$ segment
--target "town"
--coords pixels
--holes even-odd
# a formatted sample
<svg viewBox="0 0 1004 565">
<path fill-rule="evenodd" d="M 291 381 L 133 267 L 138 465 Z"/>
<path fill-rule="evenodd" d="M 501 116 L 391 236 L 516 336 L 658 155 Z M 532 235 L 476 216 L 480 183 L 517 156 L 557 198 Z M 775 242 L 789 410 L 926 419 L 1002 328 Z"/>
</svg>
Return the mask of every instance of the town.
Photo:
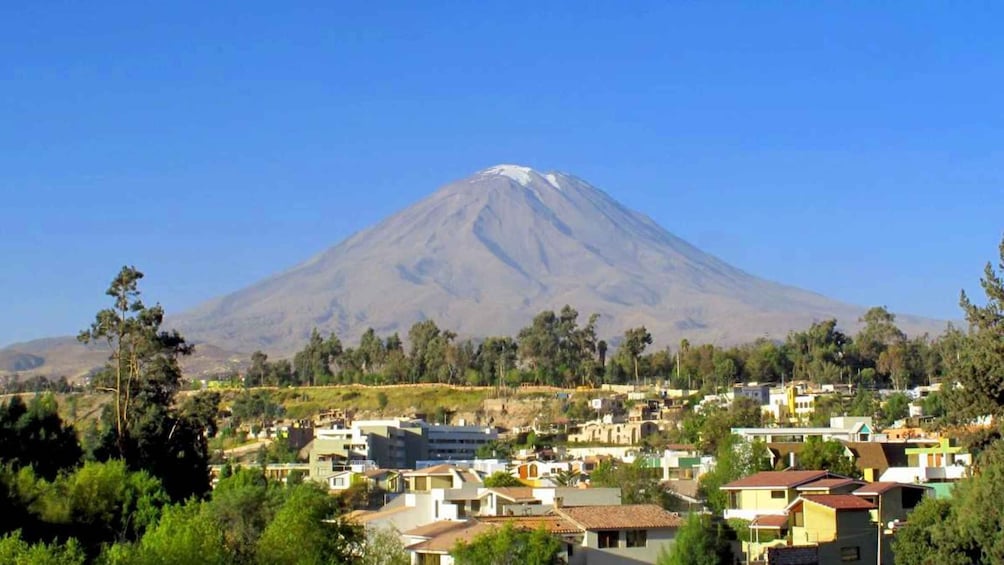
<svg viewBox="0 0 1004 565">
<path fill-rule="evenodd" d="M 561 541 L 560 559 L 571 564 L 651 564 L 670 551 L 689 514 L 700 513 L 729 525 L 728 549 L 739 563 L 895 562 L 893 550 L 897 532 L 924 497 L 949 497 L 955 483 L 971 474 L 972 458 L 954 437 L 933 430 L 923 408 L 940 395 L 939 385 L 873 392 L 881 406 L 907 397 L 903 417 L 880 426 L 872 416 L 831 415 L 827 426 L 813 425 L 816 406 L 851 402 L 862 393 L 851 386 L 794 382 L 783 385 L 737 384 L 731 390 L 700 396 L 691 391 L 658 386 L 606 385 L 599 389 L 553 390 L 550 394 L 565 405 L 588 396 L 588 418 L 562 418 L 509 429 L 467 422 L 431 423 L 424 414 L 360 420 L 335 407 L 310 420 L 271 420 L 244 431 L 261 446 L 277 440 L 299 455 L 300 462 L 269 463 L 254 450 L 235 448 L 246 455 L 213 465 L 214 477 L 238 465 L 263 465 L 266 475 L 273 480 L 307 480 L 321 483 L 330 493 L 353 501 L 352 519 L 371 532 L 388 531 L 399 537 L 413 564 L 450 565 L 454 548 L 504 524 L 527 531 L 542 528 Z M 732 414 L 751 411 L 768 426 L 732 427 L 715 440 L 700 433 L 694 443 L 673 443 L 684 414 Z M 518 398 L 485 398 L 483 414 L 502 413 Z M 746 453 L 746 461 L 719 461 L 723 446 L 731 453 Z"/>
</svg>

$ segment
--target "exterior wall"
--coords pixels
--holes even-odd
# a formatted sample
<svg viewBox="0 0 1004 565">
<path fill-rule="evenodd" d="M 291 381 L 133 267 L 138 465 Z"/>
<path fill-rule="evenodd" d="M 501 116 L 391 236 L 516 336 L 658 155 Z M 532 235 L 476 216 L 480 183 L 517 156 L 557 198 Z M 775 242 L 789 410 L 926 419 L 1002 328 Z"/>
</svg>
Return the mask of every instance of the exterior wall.
<svg viewBox="0 0 1004 565">
<path fill-rule="evenodd" d="M 737 387 L 734 391 L 735 397 L 745 397 L 750 399 L 762 406 L 770 404 L 770 388 L 767 384 L 762 386 L 749 386 Z"/>
<path fill-rule="evenodd" d="M 587 565 L 637 565 L 655 563 L 663 550 L 668 551 L 674 541 L 676 533 L 675 529 L 662 528 L 647 530 L 647 539 L 645 547 L 627 547 L 625 530 L 619 531 L 618 547 L 601 549 L 598 546 L 598 537 L 597 532 L 587 531 L 584 537 L 583 547 L 575 549 L 570 565 L 580 564 Z"/>
<path fill-rule="evenodd" d="M 802 509 L 804 522 L 804 526 L 793 526 L 791 530 L 792 544 L 797 545 L 806 545 L 833 541 L 836 537 L 838 527 L 836 514 L 834 510 L 816 504 L 804 503 Z"/>
<path fill-rule="evenodd" d="M 478 448 L 490 442 L 498 439 L 498 433 L 494 429 L 471 426 L 456 426 L 438 425 L 426 427 L 429 458 L 448 460 L 457 459 L 473 459 Z"/>
<path fill-rule="evenodd" d="M 335 472 L 335 467 L 347 464 L 351 461 L 362 461 L 369 460 L 369 437 L 347 430 L 323 430 L 313 439 L 314 443 L 309 455 L 309 477 L 314 480 L 322 481 Z"/>
<path fill-rule="evenodd" d="M 820 563 L 854 563 L 869 564 L 876 563 L 877 540 L 877 527 L 870 521 L 868 512 L 856 511 L 837 512 L 837 537 L 832 543 L 819 544 Z M 859 557 L 857 561 L 843 561 L 842 551 L 854 551 L 854 547 Z M 888 552 L 889 547 L 883 547 L 883 563 L 892 563 L 891 556 Z"/>
<path fill-rule="evenodd" d="M 658 431 L 658 425 L 650 421 L 640 422 L 605 423 L 593 421 L 583 425 L 579 433 L 568 435 L 568 441 L 572 443 L 583 442 L 590 442 L 623 445 L 636 445 L 644 438 Z"/>
<path fill-rule="evenodd" d="M 434 554 L 438 557 L 438 561 L 430 554 L 421 554 L 414 552 L 410 552 L 411 562 L 412 565 L 425 565 L 429 564 L 446 565 L 454 565 L 454 559 L 448 554 L 443 555 L 439 554 Z"/>
<path fill-rule="evenodd" d="M 730 508 L 725 511 L 725 519 L 738 518 L 749 520 L 759 514 L 783 514 L 785 509 L 798 495 L 796 489 L 747 489 L 739 491 L 729 491 L 730 499 L 735 495 L 738 499 L 738 503 L 734 508 Z M 772 498 L 772 492 L 779 491 L 784 492 L 784 498 Z"/>
</svg>

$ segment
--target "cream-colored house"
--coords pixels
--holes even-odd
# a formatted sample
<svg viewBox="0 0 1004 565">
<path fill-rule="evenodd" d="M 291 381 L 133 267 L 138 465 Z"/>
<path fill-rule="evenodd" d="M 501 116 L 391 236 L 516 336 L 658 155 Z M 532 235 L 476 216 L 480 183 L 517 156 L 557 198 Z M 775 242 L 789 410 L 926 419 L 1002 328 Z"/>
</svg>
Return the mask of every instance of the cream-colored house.
<svg viewBox="0 0 1004 565">
<path fill-rule="evenodd" d="M 843 478 L 825 471 L 768 471 L 755 474 L 721 486 L 721 490 L 726 491 L 729 497 L 728 507 L 723 514 L 726 519 L 741 519 L 751 521 L 762 515 L 782 515 L 786 513 L 786 509 L 799 495 L 798 487 L 825 479 Z"/>
</svg>

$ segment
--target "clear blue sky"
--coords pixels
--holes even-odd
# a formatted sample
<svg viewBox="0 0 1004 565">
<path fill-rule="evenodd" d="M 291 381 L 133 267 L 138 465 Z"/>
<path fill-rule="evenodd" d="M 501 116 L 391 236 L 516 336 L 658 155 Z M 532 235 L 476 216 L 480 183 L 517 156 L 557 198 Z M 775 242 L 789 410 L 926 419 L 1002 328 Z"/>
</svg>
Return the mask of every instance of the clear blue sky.
<svg viewBox="0 0 1004 565">
<path fill-rule="evenodd" d="M 498 2 L 356 3 L 4 2 L 0 18 L 0 344 L 79 331 L 106 302 L 103 292 L 121 264 L 134 264 L 146 273 L 145 295 L 175 312 L 287 268 L 431 192 L 440 185 L 498 162 L 573 172 L 697 245 L 754 274 L 814 290 L 848 302 L 943 318 L 956 318 L 959 288 L 976 289 L 982 265 L 994 257 L 1004 226 L 1004 8 L 998 3 L 696 3 L 535 3 Z"/>
</svg>

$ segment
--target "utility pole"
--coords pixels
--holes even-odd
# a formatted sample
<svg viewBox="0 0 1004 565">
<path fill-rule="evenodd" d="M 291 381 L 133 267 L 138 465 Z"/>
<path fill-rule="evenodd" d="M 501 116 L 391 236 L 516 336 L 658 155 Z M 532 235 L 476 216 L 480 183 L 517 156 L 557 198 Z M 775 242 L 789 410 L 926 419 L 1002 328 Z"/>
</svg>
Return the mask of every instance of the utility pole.
<svg viewBox="0 0 1004 565">
<path fill-rule="evenodd" d="M 681 381 L 680 380 L 681 375 L 680 362 L 680 351 L 678 351 L 676 357 L 676 362 L 677 382 Z M 688 389 L 689 387 L 689 382 L 688 384 Z"/>
<path fill-rule="evenodd" d="M 881 492 L 878 496 L 878 502 L 877 521 L 878 525 L 877 538 L 877 550 L 876 565 L 881 565 L 882 561 L 882 542 L 883 530 L 882 523 L 883 525 L 881 509 L 882 496 Z"/>
</svg>

